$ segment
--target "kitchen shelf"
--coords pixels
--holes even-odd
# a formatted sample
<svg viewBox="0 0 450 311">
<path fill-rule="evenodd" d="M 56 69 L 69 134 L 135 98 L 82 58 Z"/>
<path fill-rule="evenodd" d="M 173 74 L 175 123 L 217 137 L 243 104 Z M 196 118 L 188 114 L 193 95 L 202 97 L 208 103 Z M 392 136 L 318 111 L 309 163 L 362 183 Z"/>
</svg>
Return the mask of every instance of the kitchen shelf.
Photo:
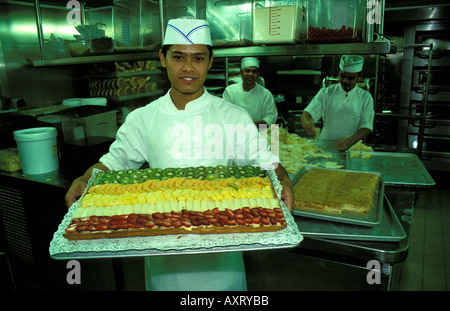
<svg viewBox="0 0 450 311">
<path fill-rule="evenodd" d="M 306 44 L 294 45 L 254 46 L 230 48 L 214 48 L 214 57 L 244 57 L 250 55 L 253 57 L 264 56 L 289 56 L 312 55 L 329 55 L 352 54 L 390 54 L 392 48 L 391 43 L 387 41 L 382 42 L 362 43 L 323 44 Z"/>
<path fill-rule="evenodd" d="M 218 58 L 225 57 L 244 57 L 250 55 L 255 57 L 260 56 L 276 56 L 323 55 L 356 54 L 386 54 L 391 53 L 392 48 L 391 43 L 386 41 L 387 42 L 358 43 L 328 44 L 312 44 L 290 45 L 262 46 L 233 47 L 231 48 L 214 48 L 214 57 Z M 107 62 L 113 62 L 141 60 L 159 59 L 159 52 L 153 52 L 130 53 L 122 54 L 114 54 L 66 58 L 46 60 L 33 60 L 31 64 L 35 67 L 60 66 L 68 65 L 89 64 Z"/>
<path fill-rule="evenodd" d="M 100 78 L 106 78 L 104 79 L 111 78 L 109 79 L 116 78 L 124 78 L 137 76 L 148 75 L 153 75 L 162 74 L 162 71 L 158 69 L 151 69 L 153 70 L 137 71 L 128 71 L 109 73 L 94 73 L 86 75 L 86 78 L 93 78 L 91 79 Z"/>
<path fill-rule="evenodd" d="M 159 52 L 144 52 L 140 53 L 133 53 L 117 54 L 99 55 L 93 56 L 75 57 L 55 59 L 43 60 L 33 60 L 31 64 L 35 67 L 62 66 L 67 65 L 92 64 L 99 63 L 130 61 L 146 60 L 150 60 L 159 59 Z"/>
</svg>

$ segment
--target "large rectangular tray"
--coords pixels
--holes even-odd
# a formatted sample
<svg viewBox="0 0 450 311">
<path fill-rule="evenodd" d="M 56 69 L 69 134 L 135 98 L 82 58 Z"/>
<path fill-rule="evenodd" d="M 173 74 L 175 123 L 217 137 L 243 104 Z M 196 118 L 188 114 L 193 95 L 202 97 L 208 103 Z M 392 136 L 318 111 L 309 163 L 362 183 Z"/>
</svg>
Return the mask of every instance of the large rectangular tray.
<svg viewBox="0 0 450 311">
<path fill-rule="evenodd" d="M 344 240 L 372 241 L 393 242 L 398 242 L 405 238 L 407 235 L 387 198 L 385 197 L 383 207 L 384 208 L 382 221 L 379 225 L 372 227 L 367 227 L 341 223 L 330 222 L 322 220 L 300 217 L 296 217 L 296 221 L 300 229 L 303 236 L 307 237 L 333 239 Z"/>
<path fill-rule="evenodd" d="M 346 161 L 346 168 L 352 170 L 370 172 L 379 172 L 383 174 L 385 185 L 408 186 L 430 186 L 435 185 L 435 182 L 428 172 L 425 167 L 416 154 L 408 153 L 382 152 L 371 152 L 352 151 L 347 152 Z M 352 152 L 360 153 L 360 157 L 356 158 L 351 157 Z M 369 159 L 360 158 L 363 155 L 370 155 Z"/>
<path fill-rule="evenodd" d="M 337 222 L 366 226 L 375 226 L 381 223 L 383 207 L 384 185 L 382 174 L 375 172 L 369 172 L 366 174 L 374 174 L 378 176 L 379 180 L 373 200 L 373 206 L 368 214 L 362 215 L 355 213 L 347 213 L 340 215 L 332 215 L 299 210 L 293 209 L 292 214 L 294 215 L 318 219 Z M 294 188 L 305 174 L 315 167 L 303 167 L 292 180 Z M 366 173 L 358 171 L 344 170 L 349 172 Z M 328 170 L 334 170 L 336 169 L 317 168 L 315 169 Z"/>
<path fill-rule="evenodd" d="M 86 192 L 82 197 L 70 207 L 68 212 L 56 231 L 50 244 L 50 256 L 54 259 L 66 260 L 71 259 L 108 258 L 183 254 L 240 251 L 277 249 L 297 247 L 303 238 L 294 219 L 281 199 L 280 204 L 285 216 L 287 227 L 279 231 L 270 232 L 252 233 L 208 234 L 184 234 L 141 237 L 69 241 L 63 237 L 64 230 L 70 222 L 73 213 Z M 274 171 L 269 171 L 269 176 L 277 196 L 280 200 L 281 186 Z M 99 170 L 94 170 L 86 189 L 90 187 L 98 174 Z"/>
</svg>

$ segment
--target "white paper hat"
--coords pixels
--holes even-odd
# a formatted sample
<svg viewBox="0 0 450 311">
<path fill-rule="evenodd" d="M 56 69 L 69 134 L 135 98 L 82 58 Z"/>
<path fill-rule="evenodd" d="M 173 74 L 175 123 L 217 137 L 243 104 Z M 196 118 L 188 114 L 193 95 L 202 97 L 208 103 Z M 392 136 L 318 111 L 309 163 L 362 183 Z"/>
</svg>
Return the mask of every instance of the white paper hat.
<svg viewBox="0 0 450 311">
<path fill-rule="evenodd" d="M 189 18 L 190 17 L 182 17 L 184 18 L 173 19 L 169 20 L 166 30 L 165 37 L 163 45 L 182 44 L 180 45 L 199 44 L 203 44 L 212 46 L 211 39 L 209 23 L 205 20 Z"/>
<path fill-rule="evenodd" d="M 259 68 L 259 62 L 256 58 L 250 57 L 246 57 L 241 60 L 241 69 L 245 69 L 244 68 L 253 66 Z"/>
<path fill-rule="evenodd" d="M 363 67 L 364 59 L 362 56 L 356 55 L 343 55 L 341 58 L 340 62 L 339 67 L 341 70 L 346 72 L 353 73 L 361 72 Z"/>
</svg>

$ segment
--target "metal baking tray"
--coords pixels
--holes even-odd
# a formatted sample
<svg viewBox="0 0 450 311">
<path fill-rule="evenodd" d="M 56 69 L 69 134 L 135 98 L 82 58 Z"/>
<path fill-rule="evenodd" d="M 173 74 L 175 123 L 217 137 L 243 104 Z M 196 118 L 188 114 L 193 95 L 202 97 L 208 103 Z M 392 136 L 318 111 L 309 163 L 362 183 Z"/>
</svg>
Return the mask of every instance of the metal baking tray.
<svg viewBox="0 0 450 311">
<path fill-rule="evenodd" d="M 347 224 L 331 222 L 309 218 L 301 217 L 296 217 L 296 221 L 300 229 L 303 236 L 307 237 L 333 239 L 344 240 L 372 241 L 393 242 L 398 242 L 405 238 L 407 235 L 396 214 L 387 198 L 385 196 L 383 207 L 384 208 L 382 222 L 378 225 L 373 227 L 369 227 Z"/>
<path fill-rule="evenodd" d="M 379 172 L 383 174 L 385 185 L 406 186 L 431 186 L 435 185 L 435 182 L 428 172 L 425 167 L 416 154 L 408 153 L 382 152 L 373 152 L 352 151 L 347 152 L 346 161 L 346 168 L 352 170 L 368 172 Z M 351 157 L 352 152 L 360 153 L 360 156 L 356 158 Z M 367 159 L 361 158 L 362 155 L 368 155 L 371 157 Z"/>
<path fill-rule="evenodd" d="M 356 213 L 345 212 L 341 215 L 337 215 L 318 213 L 293 209 L 292 213 L 293 215 L 306 217 L 330 221 L 352 224 L 364 226 L 375 226 L 380 224 L 382 219 L 384 189 L 383 177 L 381 173 L 373 172 L 366 172 L 346 170 L 344 171 L 351 172 L 373 174 L 377 175 L 379 179 L 373 201 L 373 205 L 371 209 L 367 214 L 363 215 Z M 335 169 L 331 169 L 311 167 L 303 167 L 292 180 L 294 188 L 304 175 L 313 168 L 323 170 L 337 170 Z"/>
</svg>

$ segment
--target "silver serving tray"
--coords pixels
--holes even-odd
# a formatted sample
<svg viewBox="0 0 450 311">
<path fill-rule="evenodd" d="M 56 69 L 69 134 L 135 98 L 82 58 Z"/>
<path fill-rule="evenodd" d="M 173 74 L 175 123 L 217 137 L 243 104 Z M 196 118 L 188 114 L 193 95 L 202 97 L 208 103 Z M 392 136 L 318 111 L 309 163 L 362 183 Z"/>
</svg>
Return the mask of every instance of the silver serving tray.
<svg viewBox="0 0 450 311">
<path fill-rule="evenodd" d="M 407 235 L 396 214 L 386 196 L 385 198 L 383 216 L 382 221 L 379 225 L 372 227 L 361 226 L 348 224 L 338 223 L 302 217 L 296 217 L 296 221 L 301 231 L 302 235 L 306 237 L 330 239 L 345 240 L 367 241 L 396 242 L 400 241 L 406 237 Z"/>
<path fill-rule="evenodd" d="M 380 224 L 382 219 L 384 189 L 383 175 L 381 173 L 373 172 L 365 172 L 346 170 L 344 171 L 351 172 L 373 174 L 377 175 L 379 179 L 374 197 L 373 198 L 373 205 L 370 211 L 366 215 L 361 215 L 356 213 L 346 212 L 340 215 L 318 213 L 293 209 L 292 213 L 293 215 L 306 217 L 330 221 L 366 226 L 375 226 Z M 331 169 L 312 167 L 303 167 L 294 177 L 292 181 L 294 186 L 294 188 L 304 175 L 312 169 L 328 170 L 335 171 L 338 169 Z M 342 169 L 338 170 L 342 172 Z"/>
<path fill-rule="evenodd" d="M 428 172 L 425 167 L 416 154 L 408 153 L 379 152 L 348 151 L 346 158 L 346 168 L 352 170 L 368 172 L 378 172 L 383 174 L 385 185 L 406 186 L 431 186 L 435 185 L 435 182 Z M 351 157 L 352 152 L 356 152 L 360 154 L 360 157 L 356 158 Z M 370 159 L 362 159 L 361 155 L 370 155 Z"/>
<path fill-rule="evenodd" d="M 65 239 L 63 235 L 74 211 L 89 187 L 94 182 L 99 170 L 94 170 L 84 193 L 82 197 L 72 205 L 54 235 L 49 248 L 51 258 L 59 260 L 78 259 L 109 258 L 166 255 L 245 251 L 290 248 L 298 246 L 303 239 L 298 227 L 284 202 L 280 200 L 280 204 L 285 216 L 287 227 L 279 231 L 268 232 L 217 234 L 183 234 L 160 236 L 137 237 L 70 241 Z M 281 186 L 274 171 L 270 171 L 269 176 L 278 198 L 281 192 Z"/>
</svg>

